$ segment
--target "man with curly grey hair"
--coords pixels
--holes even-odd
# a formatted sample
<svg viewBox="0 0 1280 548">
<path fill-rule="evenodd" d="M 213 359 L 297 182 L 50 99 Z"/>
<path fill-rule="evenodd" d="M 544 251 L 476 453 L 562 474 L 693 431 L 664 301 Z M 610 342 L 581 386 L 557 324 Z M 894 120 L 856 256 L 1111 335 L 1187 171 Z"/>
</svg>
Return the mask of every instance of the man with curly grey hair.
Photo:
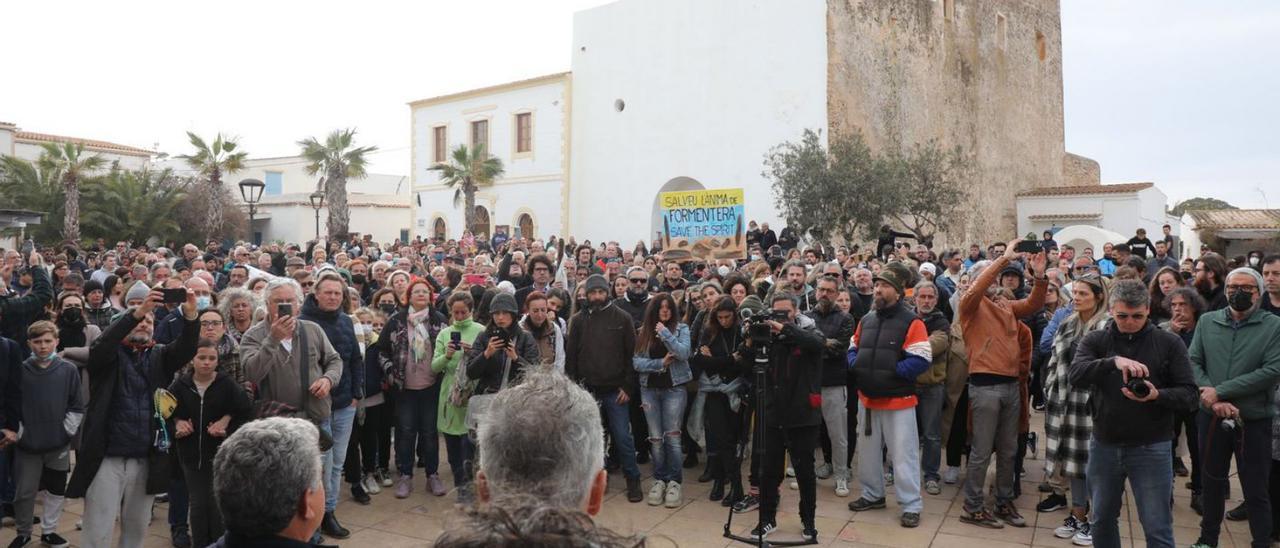
<svg viewBox="0 0 1280 548">
<path fill-rule="evenodd" d="M 308 541 L 319 526 L 324 514 L 324 492 L 318 428 L 310 422 L 302 419 L 276 417 L 251 422 L 241 427 L 223 443 L 214 460 L 214 492 L 228 532 L 212 546 L 216 548 L 310 547 Z"/>
</svg>

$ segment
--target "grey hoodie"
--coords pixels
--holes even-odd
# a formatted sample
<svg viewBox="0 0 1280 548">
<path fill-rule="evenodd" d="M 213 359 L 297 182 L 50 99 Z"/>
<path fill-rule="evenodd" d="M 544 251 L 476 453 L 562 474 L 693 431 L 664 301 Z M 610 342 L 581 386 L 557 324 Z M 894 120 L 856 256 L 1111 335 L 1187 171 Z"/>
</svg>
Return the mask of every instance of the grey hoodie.
<svg viewBox="0 0 1280 548">
<path fill-rule="evenodd" d="M 33 356 L 23 362 L 20 382 L 21 406 L 18 447 L 28 453 L 43 453 L 68 447 L 74 434 L 78 431 L 85 412 L 85 405 L 80 388 L 80 373 L 75 365 L 55 355 L 49 367 L 41 367 Z"/>
</svg>

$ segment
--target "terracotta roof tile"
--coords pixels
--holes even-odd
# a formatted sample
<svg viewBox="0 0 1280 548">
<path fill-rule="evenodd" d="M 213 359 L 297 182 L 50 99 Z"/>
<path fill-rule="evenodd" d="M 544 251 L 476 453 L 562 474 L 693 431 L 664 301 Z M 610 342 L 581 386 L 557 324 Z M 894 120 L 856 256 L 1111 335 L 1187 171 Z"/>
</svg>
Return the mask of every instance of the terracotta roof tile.
<svg viewBox="0 0 1280 548">
<path fill-rule="evenodd" d="M 1151 182 L 1077 186 L 1048 187 L 1029 189 L 1018 193 L 1017 197 L 1034 197 L 1099 194 L 1112 194 L 1136 192 L 1154 186 Z"/>
<path fill-rule="evenodd" d="M 411 107 L 423 106 L 460 99 L 483 95 L 493 92 L 507 91 L 524 87 L 561 80 L 571 74 L 569 71 L 545 75 L 467 90 L 416 100 L 409 103 Z"/>
<path fill-rule="evenodd" d="M 1196 222 L 1197 228 L 1222 229 L 1280 229 L 1280 209 L 1223 209 L 1219 210 L 1192 210 L 1187 212 Z"/>
<path fill-rule="evenodd" d="M 87 149 L 97 151 L 115 153 L 134 156 L 151 156 L 154 152 L 149 150 L 105 141 L 23 131 L 15 132 L 15 140 L 20 141 L 36 143 L 53 142 L 81 144 Z"/>
</svg>

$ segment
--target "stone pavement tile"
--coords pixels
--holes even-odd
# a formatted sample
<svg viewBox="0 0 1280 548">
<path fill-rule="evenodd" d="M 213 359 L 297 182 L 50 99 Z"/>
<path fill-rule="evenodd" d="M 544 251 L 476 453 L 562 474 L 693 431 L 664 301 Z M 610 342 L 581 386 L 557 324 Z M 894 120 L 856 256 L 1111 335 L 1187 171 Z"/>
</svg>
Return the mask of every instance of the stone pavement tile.
<svg viewBox="0 0 1280 548">
<path fill-rule="evenodd" d="M 723 546 L 730 541 L 723 536 L 723 520 L 712 521 L 691 519 L 676 515 L 669 518 L 647 532 L 649 538 L 662 538 L 669 539 L 681 546 L 691 543 L 699 543 L 705 545 L 718 545 Z M 799 532 L 798 524 L 793 531 Z"/>
<path fill-rule="evenodd" d="M 347 539 L 342 540 L 340 544 L 346 546 L 375 546 L 379 548 L 399 548 L 426 547 L 432 545 L 431 541 L 373 529 L 364 529 L 354 533 Z"/>
<path fill-rule="evenodd" d="M 444 526 L 451 519 L 456 519 L 457 515 L 456 511 L 452 511 L 440 516 L 434 516 L 430 517 L 412 514 L 399 514 L 385 516 L 383 520 L 372 525 L 369 529 L 417 539 L 425 541 L 434 541 L 443 532 Z"/>
<path fill-rule="evenodd" d="M 912 529 L 903 528 L 898 523 L 890 524 L 871 522 L 854 522 L 847 525 L 836 538 L 843 541 L 907 548 L 928 547 L 934 539 L 940 524 L 940 516 L 922 516 L 922 521 L 920 527 Z M 926 518 L 932 518 L 935 522 L 930 524 Z"/>
<path fill-rule="evenodd" d="M 961 536 L 940 531 L 934 539 L 932 546 L 942 548 L 1004 548 L 1025 547 L 1030 545 L 1030 541 L 1012 542 L 1005 538 L 1002 531 L 977 528 L 988 533 L 988 536 L 982 537 Z M 1056 546 L 1062 546 L 1058 542 Z"/>
</svg>

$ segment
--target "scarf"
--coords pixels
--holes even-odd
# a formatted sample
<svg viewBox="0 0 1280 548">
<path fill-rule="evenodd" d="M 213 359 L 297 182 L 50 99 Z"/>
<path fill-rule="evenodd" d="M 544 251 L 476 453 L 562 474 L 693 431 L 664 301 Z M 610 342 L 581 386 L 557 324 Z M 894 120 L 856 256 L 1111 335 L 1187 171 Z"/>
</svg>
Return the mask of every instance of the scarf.
<svg viewBox="0 0 1280 548">
<path fill-rule="evenodd" d="M 429 365 L 431 358 L 429 323 L 431 310 L 429 307 L 415 313 L 411 307 L 407 312 L 409 351 L 410 363 L 418 367 L 424 363 Z"/>
</svg>

